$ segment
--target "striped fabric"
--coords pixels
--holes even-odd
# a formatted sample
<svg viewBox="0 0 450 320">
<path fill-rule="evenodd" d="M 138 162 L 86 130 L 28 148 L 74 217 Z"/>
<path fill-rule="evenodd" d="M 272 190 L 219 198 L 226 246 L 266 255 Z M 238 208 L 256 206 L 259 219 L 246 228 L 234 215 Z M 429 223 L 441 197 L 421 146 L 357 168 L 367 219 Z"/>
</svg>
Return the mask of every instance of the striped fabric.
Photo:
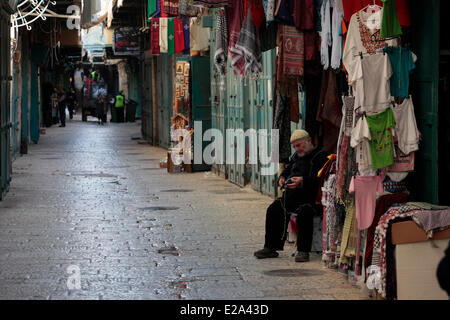
<svg viewBox="0 0 450 320">
<path fill-rule="evenodd" d="M 298 31 L 295 27 L 284 25 L 279 25 L 279 31 L 281 34 L 282 43 L 281 58 L 281 70 L 285 75 L 292 76 L 304 76 L 304 32 Z"/>
</svg>

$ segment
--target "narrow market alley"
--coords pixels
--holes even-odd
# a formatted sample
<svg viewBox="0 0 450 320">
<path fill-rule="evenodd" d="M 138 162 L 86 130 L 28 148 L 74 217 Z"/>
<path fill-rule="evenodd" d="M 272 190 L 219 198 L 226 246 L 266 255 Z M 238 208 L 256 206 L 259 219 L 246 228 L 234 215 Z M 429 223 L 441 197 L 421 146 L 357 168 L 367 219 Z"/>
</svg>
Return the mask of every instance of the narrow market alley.
<svg viewBox="0 0 450 320">
<path fill-rule="evenodd" d="M 210 173 L 170 174 L 159 168 L 159 162 L 166 151 L 138 140 L 141 122 L 100 126 L 95 122 L 70 120 L 66 128 L 49 128 L 39 144 L 30 146 L 29 154 L 18 158 L 13 165 L 13 177 L 8 196 L 0 205 L 0 299 L 261 299 L 364 299 L 368 297 L 356 287 L 352 287 L 344 276 L 322 266 L 319 254 L 313 254 L 310 263 L 296 264 L 291 256 L 293 245 L 289 244 L 279 259 L 256 260 L 252 252 L 260 248 L 264 238 L 265 211 L 272 199 L 248 188 L 243 189 Z M 67 284 L 70 266 L 80 267 L 81 290 L 69 290 Z"/>
</svg>

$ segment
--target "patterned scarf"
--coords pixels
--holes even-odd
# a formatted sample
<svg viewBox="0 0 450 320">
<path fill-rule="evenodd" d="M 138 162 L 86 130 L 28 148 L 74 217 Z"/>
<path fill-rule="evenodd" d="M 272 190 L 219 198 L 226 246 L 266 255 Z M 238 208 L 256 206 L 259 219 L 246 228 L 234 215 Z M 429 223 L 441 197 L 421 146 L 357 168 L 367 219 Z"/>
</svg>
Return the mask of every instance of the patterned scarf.
<svg viewBox="0 0 450 320">
<path fill-rule="evenodd" d="M 179 0 L 179 4 L 178 11 L 179 15 L 183 17 L 195 17 L 199 15 L 201 11 L 200 8 L 197 7 L 190 4 L 191 0 Z"/>
<path fill-rule="evenodd" d="M 284 75 L 293 76 L 304 76 L 304 33 L 299 31 L 294 27 L 284 25 L 280 25 L 279 28 L 282 44 L 282 53 L 280 61 L 281 65 L 281 70 Z"/>
<path fill-rule="evenodd" d="M 160 53 L 160 19 L 158 18 L 152 18 L 151 23 L 151 49 L 152 55 L 159 55 Z"/>
<path fill-rule="evenodd" d="M 229 0 L 194 0 L 193 3 L 195 5 L 201 5 L 210 8 L 218 7 L 222 7 L 229 6 L 231 1 Z"/>
<path fill-rule="evenodd" d="M 215 65 L 221 76 L 226 76 L 227 61 L 227 57 L 228 39 L 227 40 L 228 32 L 225 11 L 221 10 L 218 15 L 217 18 L 216 41 L 215 52 L 214 59 Z"/>
<path fill-rule="evenodd" d="M 178 14 L 178 9 L 179 1 L 177 0 L 164 0 L 164 13 L 165 13 L 171 16 L 177 16 Z"/>
<path fill-rule="evenodd" d="M 236 47 L 241 51 L 245 61 L 244 72 L 245 76 L 259 77 L 263 70 L 262 59 L 262 55 L 259 37 L 255 24 L 253 22 L 252 14 L 250 14 L 250 8 L 249 10 L 243 26 L 241 30 L 240 34 Z"/>
<path fill-rule="evenodd" d="M 233 70 L 236 75 L 244 75 L 244 63 L 243 54 L 240 50 L 236 48 L 236 44 L 239 38 L 240 33 L 242 25 L 244 18 L 244 11 L 243 2 L 240 0 L 232 0 L 232 5 L 226 8 L 228 26 L 227 29 L 229 30 L 228 51 L 229 56 Z"/>
</svg>

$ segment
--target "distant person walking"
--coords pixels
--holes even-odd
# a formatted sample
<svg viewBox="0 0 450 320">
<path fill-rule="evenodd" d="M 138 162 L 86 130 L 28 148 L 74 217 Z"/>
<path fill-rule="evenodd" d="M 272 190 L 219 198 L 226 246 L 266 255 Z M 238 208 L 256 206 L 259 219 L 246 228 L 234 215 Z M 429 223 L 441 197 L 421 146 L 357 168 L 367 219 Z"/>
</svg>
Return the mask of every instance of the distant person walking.
<svg viewBox="0 0 450 320">
<path fill-rule="evenodd" d="M 115 103 L 114 105 L 117 116 L 117 122 L 122 123 L 124 122 L 124 116 L 125 98 L 124 93 L 122 89 L 121 89 L 118 95 L 116 96 Z"/>
</svg>

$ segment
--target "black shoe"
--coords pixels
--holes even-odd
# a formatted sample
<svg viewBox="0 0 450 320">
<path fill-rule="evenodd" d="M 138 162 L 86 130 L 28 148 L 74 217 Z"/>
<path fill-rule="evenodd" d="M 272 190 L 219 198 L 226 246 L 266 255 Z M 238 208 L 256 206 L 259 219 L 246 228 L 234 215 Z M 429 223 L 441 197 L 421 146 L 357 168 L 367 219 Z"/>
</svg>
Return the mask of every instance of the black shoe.
<svg viewBox="0 0 450 320">
<path fill-rule="evenodd" d="M 271 258 L 275 258 L 279 256 L 278 252 L 277 252 L 274 250 L 267 248 L 265 248 L 255 252 L 254 255 L 256 257 L 259 259 Z"/>
<path fill-rule="evenodd" d="M 58 127 L 65 127 L 65 125 L 61 125 Z"/>
<path fill-rule="evenodd" d="M 308 262 L 309 260 L 309 253 L 307 252 L 297 252 L 296 256 L 295 257 L 295 262 Z"/>
</svg>

